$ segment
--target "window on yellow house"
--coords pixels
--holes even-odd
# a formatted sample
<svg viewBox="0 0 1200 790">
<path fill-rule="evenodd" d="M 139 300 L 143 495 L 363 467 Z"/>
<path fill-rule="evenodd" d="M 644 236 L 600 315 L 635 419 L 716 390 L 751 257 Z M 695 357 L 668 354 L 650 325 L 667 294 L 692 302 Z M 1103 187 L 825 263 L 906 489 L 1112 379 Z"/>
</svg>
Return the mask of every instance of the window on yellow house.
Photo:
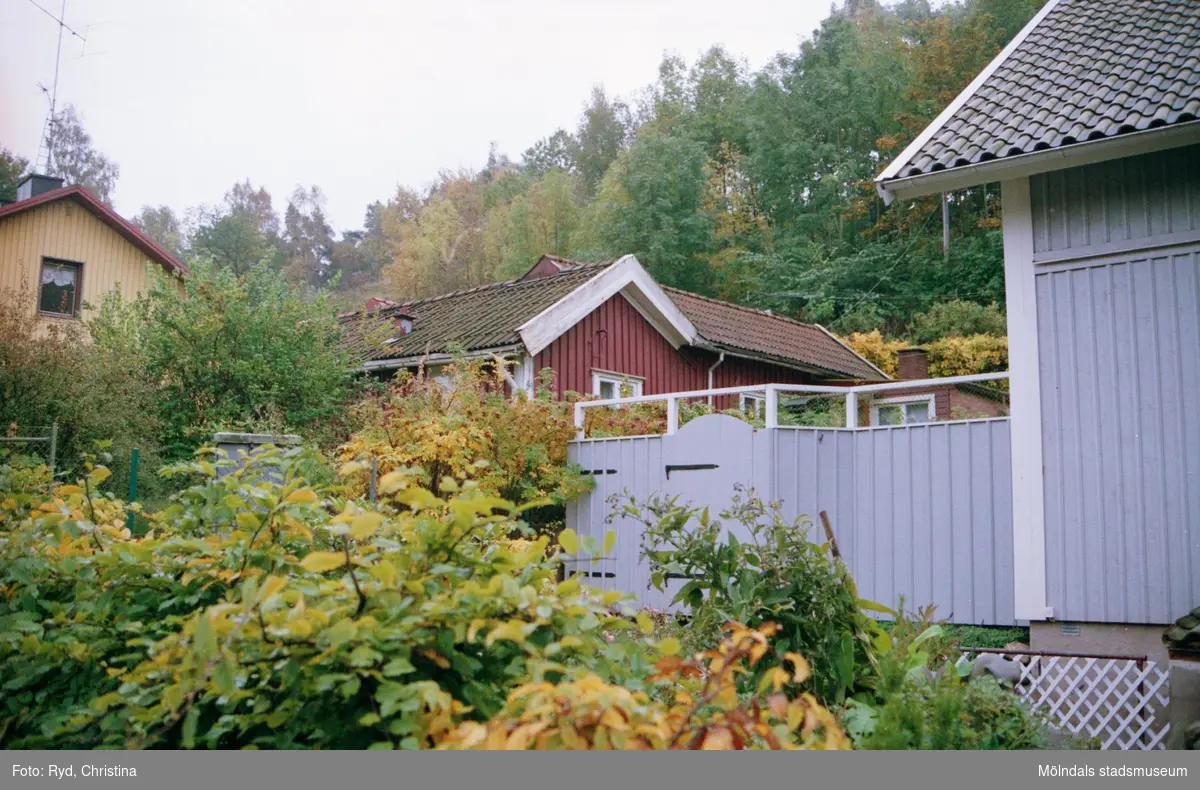
<svg viewBox="0 0 1200 790">
<path fill-rule="evenodd" d="M 79 315 L 81 290 L 80 285 L 82 264 L 47 258 L 43 259 L 39 288 L 38 308 L 40 313 L 55 316 L 73 317 Z"/>
</svg>

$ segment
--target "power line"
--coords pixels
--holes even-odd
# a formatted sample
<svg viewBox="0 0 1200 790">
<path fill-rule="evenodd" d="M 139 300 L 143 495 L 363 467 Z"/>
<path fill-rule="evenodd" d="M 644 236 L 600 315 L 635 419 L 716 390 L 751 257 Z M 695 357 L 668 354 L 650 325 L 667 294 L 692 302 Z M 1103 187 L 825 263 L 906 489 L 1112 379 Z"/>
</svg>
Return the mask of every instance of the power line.
<svg viewBox="0 0 1200 790">
<path fill-rule="evenodd" d="M 85 37 L 66 25 L 64 21 L 42 6 L 34 0 L 27 0 L 33 5 L 71 34 L 83 41 L 87 41 Z M 65 1 L 64 6 L 65 9 Z"/>
<path fill-rule="evenodd" d="M 758 292 L 750 294 L 756 297 L 786 299 L 849 301 L 860 300 L 917 300 L 942 297 L 955 298 L 982 297 L 996 296 L 996 292 L 988 291 L 979 291 L 975 292 L 910 292 L 903 294 L 888 295 L 880 294 L 861 294 L 843 295 L 816 293 L 809 294 L 803 293 L 764 293 Z"/>
<path fill-rule="evenodd" d="M 830 326 L 835 325 L 843 319 L 869 298 L 892 270 L 902 262 L 912 248 L 921 237 L 938 209 L 930 212 L 920 229 L 913 237 L 909 244 L 901 252 L 896 259 L 880 276 L 876 282 L 861 299 L 844 312 L 840 317 L 831 322 Z"/>
</svg>

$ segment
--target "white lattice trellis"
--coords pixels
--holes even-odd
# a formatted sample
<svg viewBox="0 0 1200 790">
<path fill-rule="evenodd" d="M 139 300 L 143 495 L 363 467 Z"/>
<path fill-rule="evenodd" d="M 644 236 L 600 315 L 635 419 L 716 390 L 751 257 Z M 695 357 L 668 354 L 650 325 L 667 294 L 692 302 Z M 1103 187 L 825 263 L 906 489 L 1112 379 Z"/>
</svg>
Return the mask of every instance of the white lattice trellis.
<svg viewBox="0 0 1200 790">
<path fill-rule="evenodd" d="M 1029 701 L 1033 710 L 1042 711 L 1051 726 L 1074 735 L 1099 739 L 1102 749 L 1164 749 L 1169 725 L 1166 720 L 1169 674 L 1167 669 L 1145 660 L 1107 657 L 1033 655 L 1012 653 L 1007 656 L 1021 664 L 1021 677 L 1015 692 Z M 963 656 L 964 661 L 974 656 Z"/>
</svg>

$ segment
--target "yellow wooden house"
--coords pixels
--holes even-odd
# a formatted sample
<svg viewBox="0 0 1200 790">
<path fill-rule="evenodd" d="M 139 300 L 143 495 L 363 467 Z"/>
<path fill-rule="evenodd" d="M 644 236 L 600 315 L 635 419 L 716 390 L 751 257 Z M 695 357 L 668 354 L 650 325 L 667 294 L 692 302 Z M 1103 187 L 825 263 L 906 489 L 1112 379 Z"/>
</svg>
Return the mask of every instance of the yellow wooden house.
<svg viewBox="0 0 1200 790">
<path fill-rule="evenodd" d="M 46 321 L 81 320 L 86 305 L 98 306 L 102 297 L 119 285 L 123 297 L 131 299 L 148 289 L 151 266 L 158 265 L 172 275 L 183 276 L 189 273 L 185 264 L 81 186 L 63 187 L 62 180 L 33 174 L 18 185 L 17 201 L 0 206 L 0 292 L 18 292 L 27 309 Z"/>
</svg>

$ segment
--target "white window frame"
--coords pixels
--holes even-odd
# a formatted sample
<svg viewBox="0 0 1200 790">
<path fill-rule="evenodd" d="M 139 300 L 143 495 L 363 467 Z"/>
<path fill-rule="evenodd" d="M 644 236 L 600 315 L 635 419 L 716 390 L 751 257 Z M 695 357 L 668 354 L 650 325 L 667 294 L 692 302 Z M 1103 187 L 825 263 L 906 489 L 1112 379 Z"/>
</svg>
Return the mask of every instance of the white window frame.
<svg viewBox="0 0 1200 790">
<path fill-rule="evenodd" d="M 631 392 L 631 397 L 638 397 L 643 394 L 644 386 L 644 378 L 616 372 L 592 369 L 592 394 L 600 398 L 601 383 L 611 383 L 615 385 L 615 391 L 620 398 L 621 388 L 629 385 Z"/>
<path fill-rule="evenodd" d="M 931 394 L 897 396 L 889 398 L 878 399 L 871 402 L 870 413 L 870 422 L 872 426 L 881 426 L 879 418 L 879 406 L 904 406 L 916 403 L 928 403 L 929 422 L 936 422 L 936 394 Z M 905 417 L 905 422 L 901 425 L 908 425 L 906 412 L 902 412 Z M 926 424 L 924 423 L 910 423 L 914 424 Z"/>
<path fill-rule="evenodd" d="M 742 412 L 750 415 L 757 419 L 765 419 L 766 397 L 765 392 L 751 392 L 739 394 L 739 408 Z M 748 411 L 747 406 L 751 403 L 755 404 L 753 413 Z"/>
</svg>

